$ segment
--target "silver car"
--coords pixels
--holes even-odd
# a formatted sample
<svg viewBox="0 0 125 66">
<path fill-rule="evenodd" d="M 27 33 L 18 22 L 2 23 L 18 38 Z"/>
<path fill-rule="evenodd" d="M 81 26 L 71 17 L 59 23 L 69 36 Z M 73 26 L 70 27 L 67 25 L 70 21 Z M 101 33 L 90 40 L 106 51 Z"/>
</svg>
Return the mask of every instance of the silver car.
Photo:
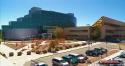
<svg viewBox="0 0 125 66">
<path fill-rule="evenodd" d="M 60 57 L 56 57 L 52 59 L 52 62 L 53 66 L 69 66 L 69 63 L 65 61 Z"/>
</svg>

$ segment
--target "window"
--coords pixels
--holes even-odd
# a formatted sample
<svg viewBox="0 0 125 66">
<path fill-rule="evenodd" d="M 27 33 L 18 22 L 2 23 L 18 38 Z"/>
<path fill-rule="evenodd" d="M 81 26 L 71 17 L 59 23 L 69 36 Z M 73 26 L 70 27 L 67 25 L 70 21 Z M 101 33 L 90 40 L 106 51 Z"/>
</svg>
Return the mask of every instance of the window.
<svg viewBox="0 0 125 66">
<path fill-rule="evenodd" d="M 70 32 L 88 32 L 88 30 L 70 30 Z"/>
</svg>

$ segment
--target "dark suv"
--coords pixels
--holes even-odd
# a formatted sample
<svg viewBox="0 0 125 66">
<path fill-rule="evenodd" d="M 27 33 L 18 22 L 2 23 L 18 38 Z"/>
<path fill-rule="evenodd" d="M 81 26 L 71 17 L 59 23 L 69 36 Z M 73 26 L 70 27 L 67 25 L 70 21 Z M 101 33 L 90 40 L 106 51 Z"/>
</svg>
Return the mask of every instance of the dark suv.
<svg viewBox="0 0 125 66">
<path fill-rule="evenodd" d="M 95 56 L 104 55 L 102 54 L 107 53 L 107 49 L 103 48 L 95 48 L 92 50 L 88 50 L 86 51 L 86 55 L 91 56 Z"/>
<path fill-rule="evenodd" d="M 88 58 L 88 57 L 82 54 L 70 53 L 69 56 L 76 57 L 78 60 L 78 62 L 82 63 L 86 61 Z"/>
<path fill-rule="evenodd" d="M 78 60 L 77 57 L 73 57 L 68 55 L 66 55 L 62 57 L 65 61 L 67 61 L 70 65 L 75 66 L 78 64 Z"/>
<path fill-rule="evenodd" d="M 103 48 L 96 48 L 93 50 L 98 51 L 96 52 L 100 55 L 104 55 L 102 54 L 107 53 L 107 49 Z"/>
</svg>

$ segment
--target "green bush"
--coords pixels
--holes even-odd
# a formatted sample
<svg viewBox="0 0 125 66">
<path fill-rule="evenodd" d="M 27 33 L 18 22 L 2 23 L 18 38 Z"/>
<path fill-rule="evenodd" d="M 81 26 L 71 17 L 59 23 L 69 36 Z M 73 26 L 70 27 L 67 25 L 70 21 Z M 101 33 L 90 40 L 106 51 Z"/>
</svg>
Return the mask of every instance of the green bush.
<svg viewBox="0 0 125 66">
<path fill-rule="evenodd" d="M 46 53 L 48 52 L 45 50 L 41 52 Z"/>
<path fill-rule="evenodd" d="M 12 56 L 14 56 L 14 54 L 15 53 L 11 52 L 9 54 L 10 58 Z"/>
<path fill-rule="evenodd" d="M 36 51 L 36 54 L 40 54 L 42 52 L 40 51 Z"/>
<path fill-rule="evenodd" d="M 21 56 L 22 54 L 22 52 L 17 52 L 17 56 Z"/>
<path fill-rule="evenodd" d="M 31 51 L 27 51 L 27 55 L 31 55 Z"/>
</svg>

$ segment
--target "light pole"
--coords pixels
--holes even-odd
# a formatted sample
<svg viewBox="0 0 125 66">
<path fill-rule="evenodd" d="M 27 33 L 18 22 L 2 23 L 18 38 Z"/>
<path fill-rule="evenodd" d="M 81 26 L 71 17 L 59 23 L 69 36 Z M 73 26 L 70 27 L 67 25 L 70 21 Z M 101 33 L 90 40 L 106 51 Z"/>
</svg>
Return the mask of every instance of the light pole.
<svg viewBox="0 0 125 66">
<path fill-rule="evenodd" d="M 119 50 L 121 50 L 120 43 L 119 44 Z"/>
<path fill-rule="evenodd" d="M 90 50 L 90 24 L 87 24 L 88 30 L 88 43 L 87 41 L 89 48 L 88 46 L 88 50 Z"/>
<path fill-rule="evenodd" d="M 118 45 L 119 45 L 119 50 L 122 50 L 120 46 L 120 42 Z M 120 40 L 121 39 L 117 39 L 118 43 Z M 121 37 L 121 36 L 120 35 L 120 37 Z"/>
<path fill-rule="evenodd" d="M 105 35 L 105 39 L 106 49 L 108 49 L 107 46 L 107 37 Z M 106 53 L 106 58 L 108 55 L 106 51 Z"/>
<path fill-rule="evenodd" d="M 107 48 L 107 35 L 105 38 L 106 50 Z"/>
</svg>

